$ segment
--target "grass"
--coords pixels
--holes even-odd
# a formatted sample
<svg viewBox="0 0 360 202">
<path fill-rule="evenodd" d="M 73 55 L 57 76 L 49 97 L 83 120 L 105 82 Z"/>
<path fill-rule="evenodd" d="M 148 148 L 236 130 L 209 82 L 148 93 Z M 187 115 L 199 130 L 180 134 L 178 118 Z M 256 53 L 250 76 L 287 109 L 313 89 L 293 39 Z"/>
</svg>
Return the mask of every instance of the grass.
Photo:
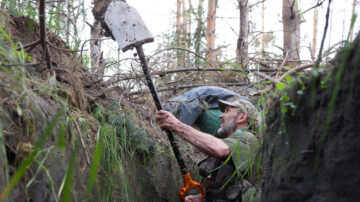
<svg viewBox="0 0 360 202">
<path fill-rule="evenodd" d="M 100 179 L 100 183 L 102 186 L 100 193 L 101 199 L 110 201 L 115 199 L 114 197 L 119 190 L 124 201 L 133 201 L 139 198 L 140 195 L 132 189 L 134 181 L 140 182 L 140 184 L 136 184 L 137 187 L 141 187 L 141 179 L 133 179 L 130 174 L 136 172 L 136 167 L 137 159 L 147 159 L 151 156 L 152 151 L 151 142 L 147 139 L 143 130 L 136 126 L 129 113 L 120 114 L 113 111 L 119 107 L 115 104 L 109 108 L 111 109 L 106 109 L 101 106 L 97 106 L 95 111 L 91 114 L 100 121 L 101 133 L 103 148 L 101 164 L 102 172 Z M 91 177 L 94 179 L 88 181 L 88 189 L 95 180 L 95 177 Z M 99 154 L 100 147 L 96 146 Z M 146 165 L 147 160 L 142 161 Z M 95 153 L 94 158 L 99 155 Z M 94 170 L 96 170 L 96 166 L 94 164 Z M 86 191 L 90 192 L 91 190 Z"/>
<path fill-rule="evenodd" d="M 49 125 L 45 130 L 43 134 L 35 145 L 33 150 L 27 158 L 23 161 L 19 167 L 12 176 L 9 182 L 6 186 L 2 191 L 0 195 L 0 201 L 4 201 L 7 198 L 11 191 L 18 183 L 22 178 L 29 167 L 33 162 L 38 153 L 43 146 L 47 138 L 52 132 L 59 118 L 59 113 L 58 115 L 54 117 L 54 118 Z"/>
</svg>

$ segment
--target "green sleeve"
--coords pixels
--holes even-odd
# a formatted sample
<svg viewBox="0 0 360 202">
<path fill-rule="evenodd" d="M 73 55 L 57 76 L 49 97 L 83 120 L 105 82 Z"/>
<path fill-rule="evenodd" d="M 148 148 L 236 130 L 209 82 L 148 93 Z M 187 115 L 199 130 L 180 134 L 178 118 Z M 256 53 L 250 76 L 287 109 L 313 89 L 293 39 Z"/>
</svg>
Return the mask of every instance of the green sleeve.
<svg viewBox="0 0 360 202">
<path fill-rule="evenodd" d="M 257 138 L 251 133 L 247 132 L 246 132 L 241 133 L 241 134 L 224 139 L 223 140 L 228 147 L 229 147 L 231 154 L 231 159 L 233 162 L 240 176 L 247 173 L 249 170 L 250 172 L 256 153 L 256 152 L 258 145 L 259 147 Z"/>
</svg>

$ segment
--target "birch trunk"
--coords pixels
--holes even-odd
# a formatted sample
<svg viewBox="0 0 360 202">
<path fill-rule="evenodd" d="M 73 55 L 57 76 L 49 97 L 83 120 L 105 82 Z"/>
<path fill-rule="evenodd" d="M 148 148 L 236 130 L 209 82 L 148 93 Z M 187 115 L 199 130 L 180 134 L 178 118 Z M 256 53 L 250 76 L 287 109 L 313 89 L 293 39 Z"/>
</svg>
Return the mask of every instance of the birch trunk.
<svg viewBox="0 0 360 202">
<path fill-rule="evenodd" d="M 98 39 L 96 40 L 91 40 L 90 43 L 90 50 L 91 68 L 92 72 L 96 74 L 99 80 L 103 78 L 105 66 L 103 57 L 101 49 L 101 42 L 100 40 L 102 36 L 102 31 L 101 26 L 99 21 L 95 21 L 91 27 L 90 34 L 91 39 Z"/>
<path fill-rule="evenodd" d="M 297 0 L 283 0 L 283 8 L 282 12 L 283 26 L 283 34 L 284 38 L 283 47 L 284 55 L 287 56 L 286 60 L 289 61 L 298 61 L 300 58 L 300 18 Z M 293 63 L 286 62 L 286 65 L 294 66 L 297 62 Z"/>
<path fill-rule="evenodd" d="M 314 8 L 313 25 L 313 32 L 312 47 L 311 52 L 313 61 L 315 59 L 316 55 L 317 39 L 317 35 L 318 19 L 318 8 L 316 8 L 318 7 Z"/>
</svg>

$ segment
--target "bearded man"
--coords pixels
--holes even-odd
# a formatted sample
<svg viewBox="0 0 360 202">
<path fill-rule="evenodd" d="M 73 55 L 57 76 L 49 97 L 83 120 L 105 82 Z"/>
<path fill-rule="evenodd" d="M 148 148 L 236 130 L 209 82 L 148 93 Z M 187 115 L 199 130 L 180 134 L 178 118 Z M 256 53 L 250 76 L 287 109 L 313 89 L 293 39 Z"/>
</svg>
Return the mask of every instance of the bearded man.
<svg viewBox="0 0 360 202">
<path fill-rule="evenodd" d="M 232 102 L 228 102 L 221 100 L 218 101 L 219 109 L 224 113 L 219 116 L 221 120 L 221 124 L 217 132 L 217 137 L 207 134 L 181 122 L 169 112 L 162 110 L 156 113 L 155 117 L 161 129 L 168 129 L 187 141 L 209 157 L 199 163 L 199 171 L 200 175 L 206 178 L 206 183 L 205 201 L 259 201 L 260 197 L 259 190 L 254 184 L 256 178 L 253 172 L 255 164 L 257 150 L 259 143 L 256 137 L 249 131 L 255 128 L 259 123 L 259 115 L 255 107 L 249 102 L 245 100 L 239 99 Z M 194 195 L 186 196 L 185 201 L 202 201 L 200 194 Z"/>
</svg>

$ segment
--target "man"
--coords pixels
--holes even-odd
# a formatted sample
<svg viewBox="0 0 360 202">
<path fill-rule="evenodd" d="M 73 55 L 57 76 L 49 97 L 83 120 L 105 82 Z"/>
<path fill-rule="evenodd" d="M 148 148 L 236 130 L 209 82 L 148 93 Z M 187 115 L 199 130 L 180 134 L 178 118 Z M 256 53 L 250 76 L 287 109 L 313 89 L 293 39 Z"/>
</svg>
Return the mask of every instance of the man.
<svg viewBox="0 0 360 202">
<path fill-rule="evenodd" d="M 155 117 L 161 129 L 169 129 L 184 139 L 201 151 L 210 157 L 199 164 L 200 170 L 200 174 L 207 179 L 206 192 L 205 201 L 249 201 L 248 199 L 254 201 L 254 197 L 259 198 L 259 195 L 252 184 L 244 178 L 252 177 L 253 163 L 255 159 L 256 150 L 258 146 L 258 140 L 253 134 L 247 131 L 255 127 L 259 122 L 258 114 L 256 108 L 249 102 L 245 100 L 239 99 L 235 101 L 229 102 L 218 100 L 219 109 L 224 113 L 219 116 L 221 120 L 221 124 L 217 132 L 217 137 L 211 135 L 197 130 L 192 127 L 181 122 L 169 112 L 163 110 L 156 113 Z M 185 198 L 185 201 L 201 201 L 200 195 L 190 195 Z"/>
</svg>

